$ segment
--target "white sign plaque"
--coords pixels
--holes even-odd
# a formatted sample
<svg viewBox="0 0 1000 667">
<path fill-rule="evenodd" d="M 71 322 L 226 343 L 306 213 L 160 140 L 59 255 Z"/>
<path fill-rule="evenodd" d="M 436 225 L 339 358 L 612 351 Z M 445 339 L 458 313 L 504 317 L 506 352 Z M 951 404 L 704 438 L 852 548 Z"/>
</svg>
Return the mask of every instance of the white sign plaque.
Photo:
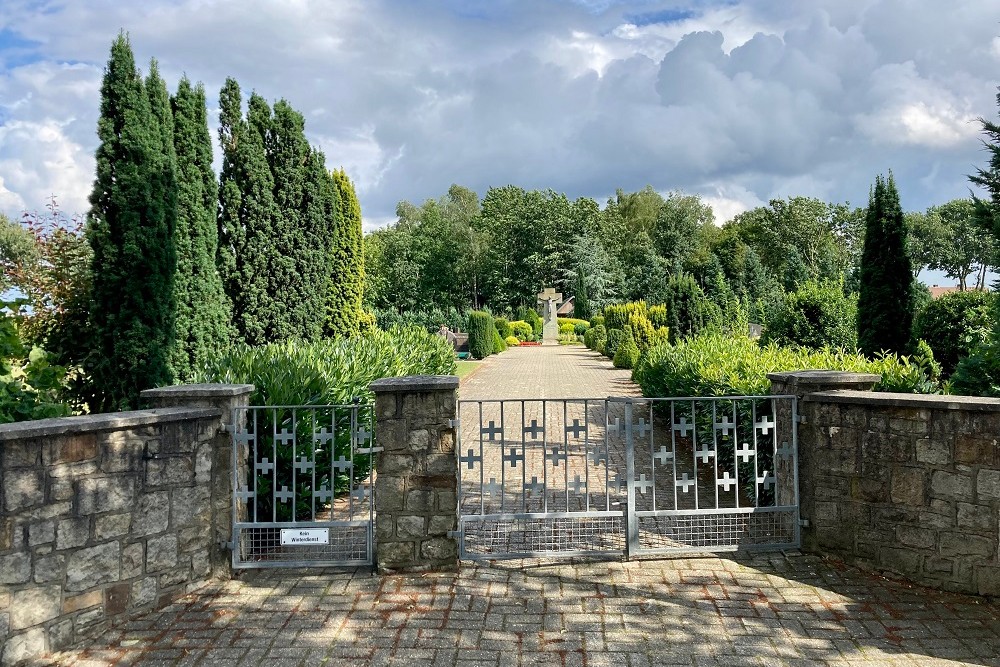
<svg viewBox="0 0 1000 667">
<path fill-rule="evenodd" d="M 282 546 L 329 545 L 329 528 L 290 528 L 290 529 L 280 529 L 280 542 Z"/>
</svg>

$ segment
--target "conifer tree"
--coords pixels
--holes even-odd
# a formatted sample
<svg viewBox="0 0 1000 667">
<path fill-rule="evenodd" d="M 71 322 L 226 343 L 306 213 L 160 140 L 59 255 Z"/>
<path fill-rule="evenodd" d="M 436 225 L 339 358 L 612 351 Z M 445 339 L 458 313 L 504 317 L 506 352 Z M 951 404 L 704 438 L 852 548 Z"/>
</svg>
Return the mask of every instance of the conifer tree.
<svg viewBox="0 0 1000 667">
<path fill-rule="evenodd" d="M 213 158 L 210 132 L 208 128 L 205 93 L 201 85 L 194 87 L 185 76 L 171 101 L 174 123 L 173 142 L 177 157 L 177 223 L 174 236 L 177 256 L 177 267 L 174 280 L 175 324 L 174 346 L 171 351 L 170 362 L 175 379 L 186 380 L 201 366 L 209 352 L 217 349 L 228 340 L 230 316 L 216 264 L 218 233 L 216 224 L 218 189 L 211 164 Z"/>
<path fill-rule="evenodd" d="M 591 315 L 591 310 L 583 267 L 578 265 L 576 277 L 574 295 L 574 317 L 580 319 L 589 320 Z"/>
<path fill-rule="evenodd" d="M 327 336 L 350 336 L 358 333 L 362 306 L 364 275 L 364 256 L 361 211 L 354 186 L 342 167 L 331 174 L 339 195 L 339 206 L 338 227 L 334 234 L 331 256 L 332 267 L 327 300 Z"/>
<path fill-rule="evenodd" d="M 882 351 L 905 353 L 909 347 L 913 315 L 912 287 L 913 277 L 910 258 L 906 251 L 907 232 L 894 179 L 891 172 L 888 179 L 878 176 L 870 195 L 865 224 L 865 239 L 861 258 L 859 295 L 857 313 L 858 346 L 861 351 L 870 356 Z"/>
<path fill-rule="evenodd" d="M 145 85 L 136 68 L 128 38 L 121 33 L 113 44 L 101 87 L 101 111 L 98 123 L 99 146 L 96 153 L 96 174 L 88 217 L 88 238 L 94 251 L 91 314 L 94 340 L 84 366 L 90 378 L 94 394 L 90 408 L 96 411 L 137 407 L 139 390 L 171 382 L 167 355 L 172 343 L 173 279 L 175 270 L 174 233 L 176 197 L 175 166 L 169 98 L 154 61 Z"/>
</svg>

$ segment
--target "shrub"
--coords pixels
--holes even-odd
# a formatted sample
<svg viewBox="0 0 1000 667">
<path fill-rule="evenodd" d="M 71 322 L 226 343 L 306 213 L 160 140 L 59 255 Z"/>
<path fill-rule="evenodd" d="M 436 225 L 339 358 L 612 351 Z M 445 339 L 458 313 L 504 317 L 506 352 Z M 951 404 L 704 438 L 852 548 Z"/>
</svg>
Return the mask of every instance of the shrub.
<svg viewBox="0 0 1000 667">
<path fill-rule="evenodd" d="M 967 356 L 986 340 L 993 325 L 992 303 L 996 297 L 984 291 L 951 292 L 929 303 L 916 315 L 913 333 L 915 339 L 923 339 L 930 347 L 946 376 L 954 373 L 960 358 Z"/>
<path fill-rule="evenodd" d="M 608 330 L 619 329 L 623 329 L 626 325 L 632 315 L 638 315 L 646 318 L 646 306 L 645 301 L 641 301 L 618 304 L 610 304 L 604 308 L 605 325 Z"/>
<path fill-rule="evenodd" d="M 506 318 L 500 317 L 496 317 L 494 320 L 495 326 L 501 338 L 505 339 L 513 335 L 513 333 L 509 322 Z"/>
<path fill-rule="evenodd" d="M 624 331 L 621 329 L 609 329 L 607 333 L 607 339 L 602 353 L 610 359 L 613 359 L 618 348 L 624 337 Z"/>
<path fill-rule="evenodd" d="M 527 322 L 532 326 L 533 334 L 537 339 L 542 333 L 543 325 L 543 321 L 534 308 L 524 306 L 518 309 L 518 319 Z"/>
<path fill-rule="evenodd" d="M 592 328 L 594 327 L 601 326 L 605 324 L 605 318 L 601 315 L 597 315 L 590 319 L 590 324 Z"/>
<path fill-rule="evenodd" d="M 574 325 L 569 323 L 565 323 L 560 325 L 559 326 L 559 335 L 575 335 Z"/>
<path fill-rule="evenodd" d="M 495 346 L 492 334 L 496 331 L 492 316 L 488 312 L 476 311 L 469 314 L 469 336 L 468 343 L 471 356 L 477 359 L 483 359 L 495 352 Z"/>
<path fill-rule="evenodd" d="M 527 341 L 533 339 L 533 330 L 531 325 L 522 320 L 517 320 L 510 322 L 511 334 L 520 341 Z"/>
<path fill-rule="evenodd" d="M 958 363 L 955 371 L 951 378 L 952 393 L 966 395 L 1000 397 L 1000 343 L 995 332 L 987 342 L 972 351 L 968 356 L 961 359 Z"/>
<path fill-rule="evenodd" d="M 666 306 L 662 305 L 654 305 L 647 308 L 647 316 L 651 323 L 658 329 L 662 327 L 668 327 L 668 316 Z"/>
<path fill-rule="evenodd" d="M 593 345 L 590 348 L 603 354 L 607 339 L 607 330 L 603 324 L 597 324 L 589 332 L 592 336 Z"/>
<path fill-rule="evenodd" d="M 637 349 L 638 353 L 646 352 L 657 340 L 657 333 L 651 322 L 646 317 L 633 314 L 630 318 L 624 330 L 632 340 Z"/>
<path fill-rule="evenodd" d="M 507 350 L 507 346 L 504 340 L 500 335 L 494 325 L 491 329 L 492 347 L 493 353 L 498 354 Z"/>
<path fill-rule="evenodd" d="M 688 274 L 672 275 L 667 282 L 665 293 L 667 320 L 666 325 L 669 329 L 670 342 L 676 342 L 684 338 L 695 336 L 704 330 L 718 327 L 721 319 L 721 312 L 717 306 L 708 300 L 694 278 Z"/>
<path fill-rule="evenodd" d="M 813 348 L 828 346 L 852 349 L 856 347 L 857 339 L 855 326 L 856 318 L 856 299 L 844 296 L 842 284 L 831 281 L 820 282 L 809 280 L 800 285 L 796 291 L 786 294 L 777 310 L 772 313 L 762 337 L 762 343 L 775 342 L 781 345 L 800 345 Z"/>
<path fill-rule="evenodd" d="M 520 341 L 514 336 L 509 336 L 504 340 L 509 349 L 509 347 L 514 347 L 519 345 Z"/>
<path fill-rule="evenodd" d="M 377 310 L 374 314 L 375 322 L 380 329 L 387 331 L 394 327 L 418 326 L 432 333 L 438 331 L 441 324 L 445 324 L 453 331 L 469 331 L 468 314 L 453 308 L 445 310 L 435 308 L 430 310 L 422 311 L 409 311 L 400 313 L 393 309 L 385 310 Z"/>
<path fill-rule="evenodd" d="M 930 392 L 936 389 L 917 365 L 906 358 L 890 354 L 870 360 L 861 355 L 837 349 L 810 350 L 803 348 L 781 347 L 774 343 L 763 345 L 746 336 L 727 336 L 720 333 L 710 332 L 675 345 L 659 344 L 641 357 L 633 373 L 633 378 L 641 387 L 644 395 L 652 397 L 687 396 L 757 395 L 769 393 L 770 384 L 766 377 L 767 373 L 808 369 L 826 369 L 876 373 L 882 375 L 882 381 L 875 387 L 877 391 Z"/>
<path fill-rule="evenodd" d="M 583 332 L 591 326 L 588 320 L 572 318 L 557 317 L 557 323 L 561 329 L 564 324 L 570 324 L 574 326 L 574 330 L 579 329 L 578 333 L 582 335 Z"/>
<path fill-rule="evenodd" d="M 594 331 L 592 328 L 587 330 L 584 334 L 583 339 L 584 345 L 590 349 L 594 349 Z"/>
<path fill-rule="evenodd" d="M 3 303 L 0 309 L 0 423 L 6 423 L 46 418 L 68 416 L 72 411 L 62 398 L 66 388 L 66 369 L 49 363 L 48 355 L 42 348 L 27 345 L 21 338 L 17 315 L 18 303 Z"/>
<path fill-rule="evenodd" d="M 579 336 L 584 335 L 590 328 L 589 323 L 584 322 L 574 324 L 574 333 Z"/>
<path fill-rule="evenodd" d="M 640 352 L 633 335 L 631 327 L 628 327 L 623 330 L 622 340 L 618 346 L 613 357 L 613 365 L 618 368 L 631 369 L 635 366 L 639 358 Z M 631 321 L 635 321 L 640 319 L 633 315 Z M 640 318 L 644 321 L 649 322 L 644 318 Z"/>
</svg>

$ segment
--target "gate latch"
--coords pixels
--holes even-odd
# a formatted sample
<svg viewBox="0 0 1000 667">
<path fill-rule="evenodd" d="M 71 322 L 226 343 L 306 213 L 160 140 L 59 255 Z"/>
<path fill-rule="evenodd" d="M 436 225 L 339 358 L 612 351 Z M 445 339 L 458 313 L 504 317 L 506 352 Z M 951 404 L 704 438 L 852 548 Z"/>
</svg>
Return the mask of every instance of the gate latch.
<svg viewBox="0 0 1000 667">
<path fill-rule="evenodd" d="M 459 429 L 461 426 L 461 418 L 453 419 L 448 420 L 448 424 L 450 428 L 455 429 Z"/>
</svg>

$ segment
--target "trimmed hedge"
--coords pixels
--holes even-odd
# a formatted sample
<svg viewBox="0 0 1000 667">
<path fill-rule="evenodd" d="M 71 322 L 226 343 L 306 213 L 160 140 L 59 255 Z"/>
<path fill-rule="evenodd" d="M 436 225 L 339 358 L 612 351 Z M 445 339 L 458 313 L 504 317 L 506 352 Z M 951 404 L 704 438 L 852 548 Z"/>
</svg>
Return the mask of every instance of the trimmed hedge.
<svg viewBox="0 0 1000 667">
<path fill-rule="evenodd" d="M 504 340 L 508 348 L 511 347 L 519 346 L 520 342 L 515 336 L 509 336 Z"/>
<path fill-rule="evenodd" d="M 495 326 L 500 336 L 505 339 L 513 334 L 509 321 L 505 318 L 501 317 L 496 317 L 494 320 Z"/>
<path fill-rule="evenodd" d="M 857 345 L 856 321 L 857 309 L 855 297 L 845 297 L 842 284 L 831 281 L 818 282 L 810 280 L 805 282 L 795 291 L 784 295 L 780 306 L 771 315 L 761 339 L 762 343 L 774 342 L 780 345 L 800 345 L 817 349 L 826 346 L 854 349 Z"/>
<path fill-rule="evenodd" d="M 610 359 L 614 359 L 616 353 L 619 346 L 623 340 L 625 335 L 623 329 L 609 329 L 607 333 L 607 339 L 602 353 Z"/>
<path fill-rule="evenodd" d="M 965 291 L 948 293 L 926 305 L 917 315 L 914 322 L 914 338 L 924 340 L 933 351 L 935 359 L 940 363 L 945 374 L 950 375 L 955 371 L 960 358 L 967 356 L 987 339 L 994 322 L 992 306 L 996 297 L 984 291 Z"/>
<path fill-rule="evenodd" d="M 500 335 L 494 325 L 491 332 L 493 351 L 496 355 L 507 350 L 507 346 L 504 340 Z"/>
<path fill-rule="evenodd" d="M 618 346 L 613 358 L 613 365 L 618 368 L 628 369 L 632 369 L 638 361 L 640 353 L 639 349 L 633 336 L 632 329 L 627 327 L 623 331 L 622 341 Z M 633 315 L 632 320 L 640 319 Z"/>
<path fill-rule="evenodd" d="M 468 343 L 471 356 L 477 359 L 484 359 L 495 352 L 495 346 L 493 335 L 496 331 L 492 315 L 482 311 L 476 311 L 469 314 L 468 318 L 469 336 Z"/>
<path fill-rule="evenodd" d="M 529 341 L 533 339 L 533 329 L 530 324 L 522 320 L 516 320 L 511 322 L 510 321 L 511 334 L 520 341 Z"/>
</svg>

